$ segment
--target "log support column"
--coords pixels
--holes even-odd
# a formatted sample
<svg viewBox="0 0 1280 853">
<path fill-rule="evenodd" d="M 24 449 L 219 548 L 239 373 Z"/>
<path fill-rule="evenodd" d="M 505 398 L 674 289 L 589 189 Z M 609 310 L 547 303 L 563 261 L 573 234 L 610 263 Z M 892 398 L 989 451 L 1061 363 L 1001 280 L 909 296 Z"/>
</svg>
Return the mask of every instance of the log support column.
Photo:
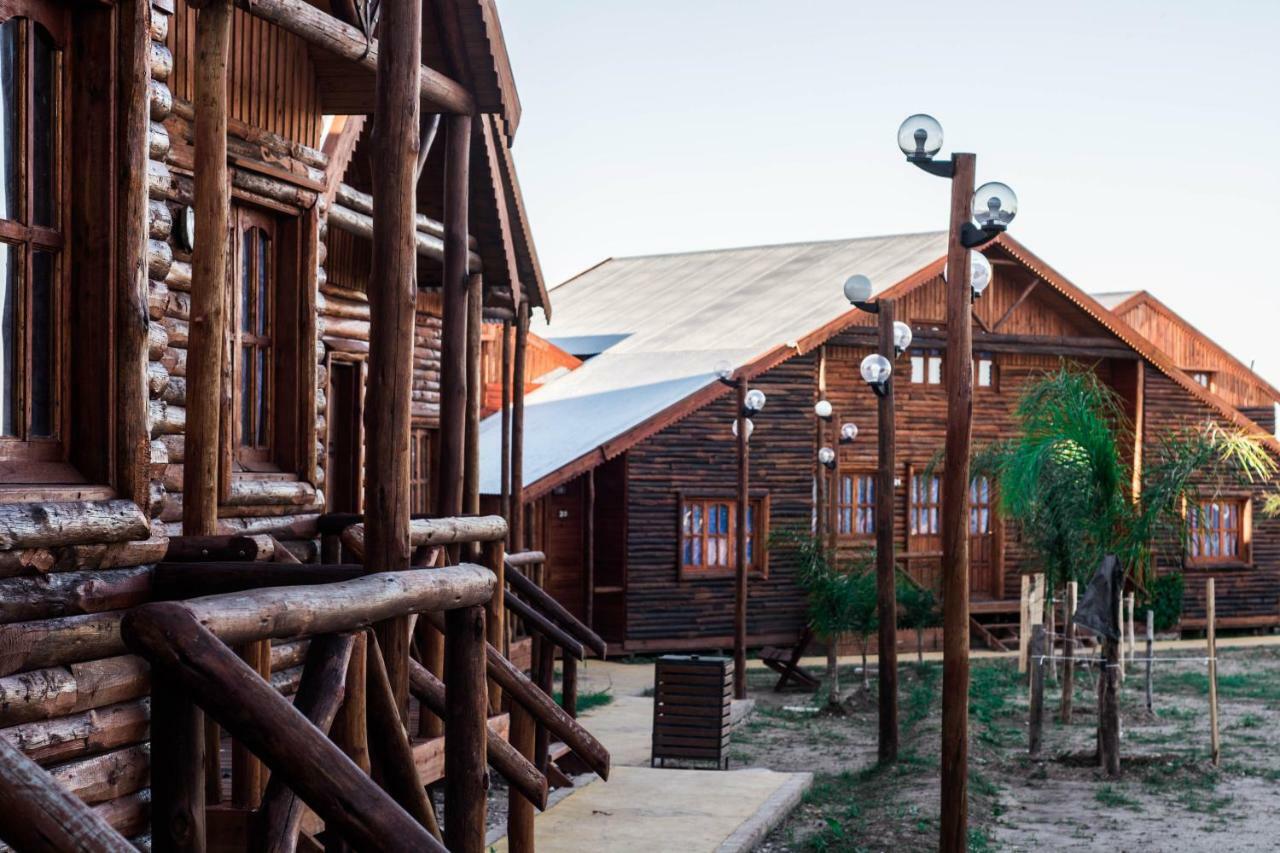
<svg viewBox="0 0 1280 853">
<path fill-rule="evenodd" d="M 518 553 L 526 549 L 523 466 L 524 422 L 524 397 L 528 332 L 530 308 L 527 301 L 522 301 L 517 309 L 513 370 L 510 468 L 510 513 L 508 520 L 510 527 L 509 552 Z"/>
<path fill-rule="evenodd" d="M 450 850 L 465 853 L 481 853 L 485 850 L 486 804 L 488 789 L 487 754 L 486 626 L 484 609 L 480 605 L 448 611 L 445 616 L 446 632 L 446 661 L 445 816 L 445 845 Z"/>
<path fill-rule="evenodd" d="M 401 571 L 410 567 L 409 523 L 410 513 L 409 457 L 413 335 L 416 303 L 416 165 L 419 146 L 421 29 L 422 6 L 415 2 L 390 2 L 383 6 L 377 62 L 373 140 L 374 145 L 372 266 L 368 291 L 371 323 L 365 415 L 366 443 L 365 502 L 366 517 L 365 566 L 371 572 Z M 396 706 L 403 719 L 408 717 L 408 619 L 401 617 L 378 624 L 377 633 Z"/>
<path fill-rule="evenodd" d="M 881 764 L 896 763 L 899 743 L 898 708 L 896 582 L 894 543 L 894 476 L 896 448 L 894 384 L 891 380 L 886 387 L 886 393 L 878 400 L 878 467 L 876 497 L 876 580 L 879 624 L 878 635 L 878 702 L 879 720 L 878 757 Z M 896 314 L 894 300 L 880 299 L 879 304 L 879 353 L 892 363 L 896 356 L 893 337 Z"/>
</svg>

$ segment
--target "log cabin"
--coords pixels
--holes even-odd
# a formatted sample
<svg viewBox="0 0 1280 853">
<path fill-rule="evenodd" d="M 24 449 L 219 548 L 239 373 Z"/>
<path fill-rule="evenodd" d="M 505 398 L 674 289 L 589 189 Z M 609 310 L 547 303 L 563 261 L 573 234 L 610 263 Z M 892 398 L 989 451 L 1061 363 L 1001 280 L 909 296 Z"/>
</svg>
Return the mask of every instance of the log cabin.
<svg viewBox="0 0 1280 853">
<path fill-rule="evenodd" d="M 873 544 L 877 441 L 876 397 L 859 375 L 860 361 L 877 347 L 875 319 L 844 301 L 839 284 L 851 273 L 864 273 L 875 283 L 874 300 L 891 301 L 916 338 L 895 366 L 897 452 L 894 538 L 898 565 L 915 580 L 940 591 L 939 474 L 935 466 L 945 432 L 944 235 L 911 235 L 609 259 L 556 288 L 556 323 L 536 326 L 536 333 L 583 361 L 579 367 L 527 395 L 523 459 L 524 536 L 548 554 L 547 588 L 616 646 L 631 651 L 730 648 L 733 634 L 737 461 L 735 396 L 715 373 L 718 362 L 768 395 L 750 436 L 748 633 L 750 646 L 794 642 L 802 628 L 805 604 L 795 581 L 795 554 L 769 538 L 784 530 L 813 530 L 820 512 L 845 556 Z M 1209 420 L 1254 432 L 1273 455 L 1280 444 L 1244 412 L 1267 395 L 1230 399 L 1183 368 L 1190 365 L 1156 344 L 1006 234 L 986 248 L 995 279 L 974 310 L 975 446 L 1011 435 L 1015 402 L 1027 381 L 1065 361 L 1089 368 L 1116 391 L 1136 429 L 1128 455 L 1136 467 L 1164 431 Z M 1161 553 L 1160 569 L 1188 572 L 1182 627 L 1203 625 L 1202 576 L 1217 576 L 1223 624 L 1254 628 L 1280 625 L 1280 521 L 1260 515 L 1260 498 L 1277 484 L 1204 494 L 1230 529 L 1193 540 L 1192 553 Z M 999 485 L 977 477 L 970 488 L 973 639 L 1002 648 L 1016 627 L 1021 574 L 1036 567 L 1014 528 L 991 511 Z M 495 492 L 499 472 L 482 459 L 482 492 Z M 817 464 L 817 450 L 826 445 L 838 451 L 834 471 Z M 495 440 L 497 423 L 492 417 L 481 426 L 482 449 Z M 830 423 L 814 416 L 819 399 L 834 407 Z M 855 441 L 839 442 L 844 422 L 859 427 Z M 1268 387 L 1245 369 L 1253 388 Z"/>
<path fill-rule="evenodd" d="M 503 647 L 501 598 L 504 524 L 444 525 L 445 537 L 410 526 L 410 514 L 475 512 L 482 325 L 500 326 L 506 370 L 523 353 L 531 309 L 551 314 L 511 152 L 522 110 L 493 0 L 431 0 L 423 4 L 381 4 L 387 38 L 379 40 L 378 4 L 347 0 L 121 0 L 87 5 L 60 0 L 7 0 L 0 4 L 0 300 L 0 728 L 0 787 L 35 778 L 93 808 L 90 827 L 171 850 L 194 849 L 211 849 L 266 849 L 246 828 L 271 790 L 241 740 L 215 739 L 209 761 L 172 723 L 199 718 L 192 700 L 154 684 L 149 670 L 168 650 L 143 631 L 179 617 L 153 610 L 122 631 L 122 617 L 157 598 L 181 598 L 200 572 L 160 592 L 156 564 L 221 549 L 276 564 L 318 563 L 324 513 L 364 513 L 368 571 L 409 569 L 411 544 L 426 538 L 483 555 L 487 570 L 439 575 L 458 592 L 439 626 L 452 638 L 483 603 L 489 640 Z M 485 738 L 459 716 L 459 739 L 414 740 L 411 760 L 420 783 L 438 781 L 448 760 L 465 770 L 444 783 L 459 819 L 443 830 L 451 849 L 483 849 L 485 796 L 463 752 Z M 409 611 L 431 610 L 408 584 L 367 639 L 403 720 L 409 716 Z M 268 687 L 290 696 L 310 674 L 307 639 L 258 635 L 239 649 Z M 356 664 L 349 633 L 322 636 L 333 657 L 316 675 L 330 721 Z M 431 707 L 442 717 L 485 702 L 482 642 L 478 691 L 452 690 Z M 400 809 L 375 789 L 365 801 L 391 824 L 421 805 L 421 783 Z M 338 585 L 310 601 L 345 601 L 343 631 L 364 631 L 368 602 L 340 599 Z M 414 676 L 415 696 L 432 694 L 456 657 Z M 348 686 L 348 729 L 364 721 L 364 681 Z M 21 847 L 21 814 L 0 817 L 0 837 Z M 522 692 L 525 678 L 490 660 L 490 677 Z M 561 719 L 565 738 L 593 747 Z M 223 583 L 237 572 L 209 563 Z"/>
</svg>

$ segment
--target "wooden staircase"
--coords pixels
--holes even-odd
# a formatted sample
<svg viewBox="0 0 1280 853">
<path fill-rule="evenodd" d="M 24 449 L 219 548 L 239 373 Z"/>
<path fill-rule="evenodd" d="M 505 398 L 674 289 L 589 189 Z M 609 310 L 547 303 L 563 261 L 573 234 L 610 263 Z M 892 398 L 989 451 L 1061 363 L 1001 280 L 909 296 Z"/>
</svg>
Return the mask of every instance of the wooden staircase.
<svg viewBox="0 0 1280 853">
<path fill-rule="evenodd" d="M 973 636 L 988 648 L 997 651 L 1009 651 L 1018 649 L 1020 631 L 1019 604 L 1017 600 L 974 599 L 970 605 L 970 620 Z"/>
</svg>

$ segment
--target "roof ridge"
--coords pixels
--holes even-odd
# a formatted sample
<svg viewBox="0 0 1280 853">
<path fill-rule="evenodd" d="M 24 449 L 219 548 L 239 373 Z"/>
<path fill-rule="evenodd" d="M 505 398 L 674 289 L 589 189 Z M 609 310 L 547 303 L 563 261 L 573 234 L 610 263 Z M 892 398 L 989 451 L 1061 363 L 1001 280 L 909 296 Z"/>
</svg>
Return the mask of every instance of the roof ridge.
<svg viewBox="0 0 1280 853">
<path fill-rule="evenodd" d="M 762 249 L 777 249 L 804 246 L 814 246 L 911 237 L 931 237 L 944 236 L 948 233 L 942 229 L 935 230 L 885 234 L 815 240 L 801 240 L 772 243 L 753 244 L 706 249 L 660 252 L 632 255 L 612 256 L 601 262 L 597 267 L 608 261 L 642 260 L 659 258 L 746 251 Z"/>
</svg>

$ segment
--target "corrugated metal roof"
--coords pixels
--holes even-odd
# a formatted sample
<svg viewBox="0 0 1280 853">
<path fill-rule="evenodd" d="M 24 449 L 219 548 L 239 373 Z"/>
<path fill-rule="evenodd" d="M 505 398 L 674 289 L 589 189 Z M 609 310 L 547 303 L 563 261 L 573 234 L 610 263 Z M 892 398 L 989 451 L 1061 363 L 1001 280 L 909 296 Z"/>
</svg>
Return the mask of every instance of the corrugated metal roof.
<svg viewBox="0 0 1280 853">
<path fill-rule="evenodd" d="M 840 289 L 846 276 L 859 272 L 869 277 L 877 294 L 942 257 L 946 249 L 944 232 L 741 248 L 607 260 L 552 291 L 556 317 L 553 326 L 535 320 L 530 330 L 554 343 L 593 341 L 598 354 L 568 374 L 528 395 L 525 402 L 524 483 L 532 484 L 715 381 L 714 365 L 726 359 L 735 369 L 776 348 L 794 342 L 851 310 Z M 481 491 L 493 495 L 500 489 L 500 421 L 495 415 L 480 424 Z"/>
<path fill-rule="evenodd" d="M 1109 310 L 1113 310 L 1140 291 L 1118 291 L 1112 292 L 1094 293 L 1090 294 L 1092 297 Z"/>
</svg>

